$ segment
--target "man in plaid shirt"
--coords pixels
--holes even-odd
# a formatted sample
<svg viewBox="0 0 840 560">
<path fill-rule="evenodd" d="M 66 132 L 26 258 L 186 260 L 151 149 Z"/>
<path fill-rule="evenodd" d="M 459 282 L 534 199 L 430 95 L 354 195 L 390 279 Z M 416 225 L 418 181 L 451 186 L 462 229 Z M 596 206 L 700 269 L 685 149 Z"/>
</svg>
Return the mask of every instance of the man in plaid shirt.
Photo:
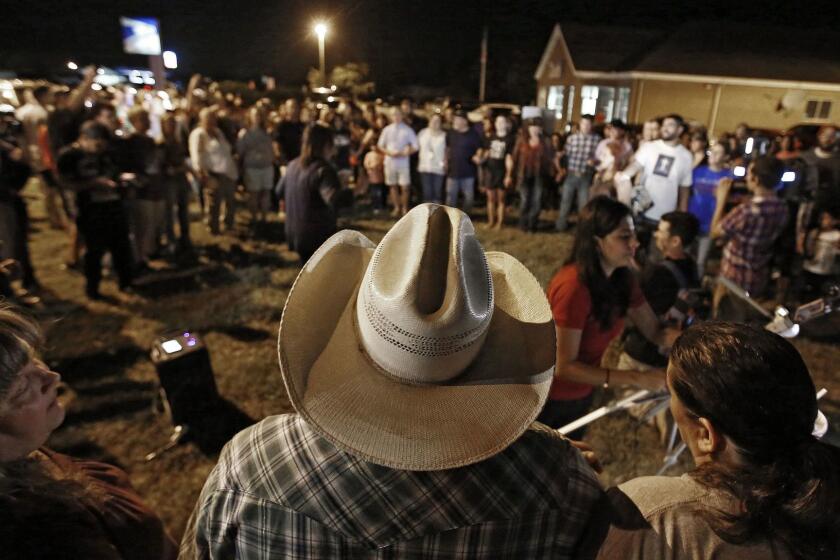
<svg viewBox="0 0 840 560">
<path fill-rule="evenodd" d="M 320 560 L 342 558 L 399 559 L 403 560 L 444 558 L 485 559 L 586 558 L 597 545 L 598 526 L 595 506 L 602 492 L 594 473 L 578 451 L 557 432 L 537 423 L 512 445 L 491 458 L 469 466 L 439 471 L 410 471 L 383 467 L 340 450 L 314 431 L 297 413 L 270 417 L 244 431 L 227 444 L 204 487 L 184 535 L 179 558 Z"/>
<path fill-rule="evenodd" d="M 340 231 L 319 248 L 300 273 L 285 303 L 278 343 L 281 375 L 296 413 L 271 416 L 238 434 L 225 446 L 202 491 L 185 532 L 180 550 L 181 559 L 425 559 L 571 559 L 593 557 L 607 527 L 602 488 L 583 453 L 557 432 L 534 421 L 549 395 L 556 357 L 554 324 L 539 283 L 517 260 L 500 252 L 486 255 L 475 240 L 473 227 L 465 213 L 445 205 L 419 204 L 398 222 L 377 247 L 356 231 Z M 430 296 L 447 311 L 428 315 Z M 388 300 L 379 295 L 390 285 Z M 335 285 L 336 273 L 346 281 Z"/>
<path fill-rule="evenodd" d="M 720 274 L 753 295 L 759 295 L 765 290 L 769 276 L 769 264 L 773 254 L 773 248 L 788 219 L 787 205 L 775 195 L 775 187 L 781 180 L 784 170 L 782 162 L 771 155 L 757 157 L 748 166 L 746 178 L 747 187 L 753 195 L 749 200 L 738 205 L 724 216 L 724 210 L 732 184 L 732 179 L 723 179 L 716 190 L 717 202 L 711 226 L 712 237 L 722 237 L 727 240 L 723 250 Z M 719 289 L 714 300 L 718 303 L 723 292 Z"/>
<path fill-rule="evenodd" d="M 588 201 L 588 192 L 594 176 L 595 151 L 602 138 L 592 132 L 593 122 L 593 115 L 582 115 L 580 123 L 580 131 L 570 136 L 567 140 L 564 148 L 568 163 L 568 172 L 562 187 L 562 195 L 560 209 L 556 224 L 556 229 L 561 232 L 566 230 L 568 226 L 567 219 L 571 208 L 572 200 L 576 195 L 578 213 Z"/>
</svg>

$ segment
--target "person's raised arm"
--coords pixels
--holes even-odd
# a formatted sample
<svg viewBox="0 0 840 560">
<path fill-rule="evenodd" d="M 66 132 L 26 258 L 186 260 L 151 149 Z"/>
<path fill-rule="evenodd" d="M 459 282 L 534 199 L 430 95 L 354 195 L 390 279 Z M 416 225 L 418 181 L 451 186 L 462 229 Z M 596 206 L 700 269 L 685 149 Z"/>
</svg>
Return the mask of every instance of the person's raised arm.
<svg viewBox="0 0 840 560">
<path fill-rule="evenodd" d="M 724 177 L 718 182 L 716 190 L 716 206 L 710 226 L 710 237 L 715 238 L 724 236 L 725 232 L 722 226 L 724 219 L 724 212 L 726 203 L 728 199 L 729 193 L 733 183 L 732 179 Z"/>
<path fill-rule="evenodd" d="M 73 90 L 68 99 L 68 108 L 75 113 L 81 112 L 84 105 L 84 101 L 91 87 L 96 76 L 96 66 L 90 65 L 84 69 L 82 82 Z"/>
<path fill-rule="evenodd" d="M 195 94 L 194 92 L 198 85 L 201 79 L 201 74 L 195 73 L 197 74 L 193 74 L 188 84 L 187 89 L 185 93 L 186 101 L 186 111 L 191 114 L 194 110 L 195 98 Z"/>
</svg>

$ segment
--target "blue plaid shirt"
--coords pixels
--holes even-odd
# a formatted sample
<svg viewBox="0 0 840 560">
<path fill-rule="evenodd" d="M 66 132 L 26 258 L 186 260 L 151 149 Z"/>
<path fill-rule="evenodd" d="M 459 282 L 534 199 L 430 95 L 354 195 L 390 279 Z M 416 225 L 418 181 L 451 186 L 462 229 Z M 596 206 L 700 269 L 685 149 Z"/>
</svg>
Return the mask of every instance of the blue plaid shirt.
<svg viewBox="0 0 840 560">
<path fill-rule="evenodd" d="M 218 463 L 210 474 L 191 517 L 182 542 L 180 558 L 257 559 L 397 558 L 404 559 L 468 558 L 472 559 L 579 558 L 597 542 L 596 503 L 604 496 L 598 480 L 579 452 L 556 432 L 536 422 L 509 448 L 479 463 L 449 470 L 421 472 L 398 470 L 367 462 L 338 449 L 314 431 L 295 413 L 270 417 L 238 434 L 223 450 Z"/>
<path fill-rule="evenodd" d="M 593 170 L 592 166 L 587 164 L 588 160 L 594 159 L 597 146 L 602 138 L 596 134 L 591 134 L 585 135 L 581 133 L 575 133 L 568 138 L 565 147 L 565 151 L 568 163 L 568 171 L 576 173 L 585 173 Z"/>
</svg>

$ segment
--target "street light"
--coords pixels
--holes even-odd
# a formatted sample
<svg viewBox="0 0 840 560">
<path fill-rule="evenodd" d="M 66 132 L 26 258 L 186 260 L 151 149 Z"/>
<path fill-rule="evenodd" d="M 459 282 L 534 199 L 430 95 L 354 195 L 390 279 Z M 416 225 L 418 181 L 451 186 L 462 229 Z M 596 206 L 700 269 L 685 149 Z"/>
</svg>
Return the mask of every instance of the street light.
<svg viewBox="0 0 840 560">
<path fill-rule="evenodd" d="M 171 51 L 163 51 L 162 56 L 164 67 L 168 69 L 177 69 L 177 56 L 175 52 Z"/>
<path fill-rule="evenodd" d="M 326 83 L 325 62 L 325 38 L 327 31 L 327 25 L 323 22 L 317 22 L 314 26 L 314 31 L 318 38 L 319 46 L 320 73 L 322 78 L 322 85 Z"/>
</svg>

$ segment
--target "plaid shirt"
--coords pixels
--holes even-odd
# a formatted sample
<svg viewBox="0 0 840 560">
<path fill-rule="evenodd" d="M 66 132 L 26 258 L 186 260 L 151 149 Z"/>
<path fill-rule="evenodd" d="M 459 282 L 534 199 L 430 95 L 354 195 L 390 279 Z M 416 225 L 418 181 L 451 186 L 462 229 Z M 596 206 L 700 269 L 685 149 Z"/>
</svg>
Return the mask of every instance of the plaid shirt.
<svg viewBox="0 0 840 560">
<path fill-rule="evenodd" d="M 508 448 L 483 462 L 449 470 L 424 472 L 399 470 L 372 464 L 340 450 L 310 428 L 297 414 L 270 417 L 238 434 L 224 448 L 203 489 L 184 535 L 180 558 L 259 559 L 396 558 L 403 559 L 468 558 L 473 559 L 576 558 L 596 540 L 595 503 L 604 495 L 595 475 L 578 451 L 556 432 L 536 423 Z"/>
<path fill-rule="evenodd" d="M 565 151 L 568 162 L 568 171 L 581 174 L 593 171 L 591 166 L 587 164 L 588 160 L 594 159 L 596 149 L 602 137 L 595 134 L 584 135 L 581 133 L 575 133 L 569 137 L 565 145 Z"/>
<path fill-rule="evenodd" d="M 768 265 L 772 257 L 774 243 L 783 230 L 788 218 L 787 204 L 775 197 L 748 200 L 735 208 L 721 221 L 721 227 L 728 240 L 724 248 L 721 263 L 721 275 L 737 284 L 751 294 L 760 294 L 766 284 L 768 277 Z"/>
</svg>

